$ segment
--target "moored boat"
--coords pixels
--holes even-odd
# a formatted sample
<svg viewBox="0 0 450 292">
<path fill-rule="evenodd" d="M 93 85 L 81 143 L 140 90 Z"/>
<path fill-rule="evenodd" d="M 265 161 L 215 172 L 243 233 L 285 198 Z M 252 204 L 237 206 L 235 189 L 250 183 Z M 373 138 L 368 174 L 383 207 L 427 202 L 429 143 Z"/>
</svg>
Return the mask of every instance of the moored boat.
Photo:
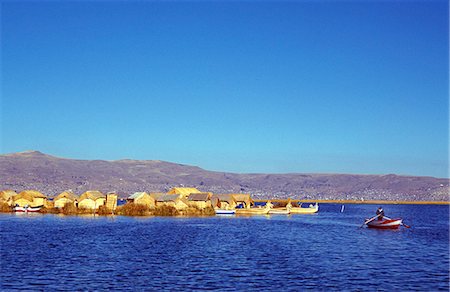
<svg viewBox="0 0 450 292">
<path fill-rule="evenodd" d="M 274 208 L 269 210 L 268 214 L 275 215 L 289 215 L 290 213 L 290 212 L 289 208 Z"/>
<path fill-rule="evenodd" d="M 402 223 L 402 219 L 396 218 L 398 219 L 383 218 L 385 219 L 379 220 L 373 220 L 367 223 L 368 228 L 383 229 L 398 229 Z"/>
<path fill-rule="evenodd" d="M 267 208 L 246 208 L 236 209 L 236 214 L 249 215 L 264 215 L 269 213 L 270 208 L 265 207 Z"/>
<path fill-rule="evenodd" d="M 215 209 L 215 214 L 218 215 L 234 215 L 236 212 L 236 210 L 232 210 L 220 209 Z"/>
<path fill-rule="evenodd" d="M 319 206 L 317 203 L 314 205 L 309 205 L 309 207 L 292 207 L 290 210 L 291 213 L 298 214 L 310 214 L 317 213 L 319 210 Z"/>
<path fill-rule="evenodd" d="M 14 212 L 21 213 L 35 212 L 39 212 L 42 207 L 42 206 L 33 207 L 27 206 L 22 207 L 20 206 L 15 206 L 14 208 Z"/>
</svg>

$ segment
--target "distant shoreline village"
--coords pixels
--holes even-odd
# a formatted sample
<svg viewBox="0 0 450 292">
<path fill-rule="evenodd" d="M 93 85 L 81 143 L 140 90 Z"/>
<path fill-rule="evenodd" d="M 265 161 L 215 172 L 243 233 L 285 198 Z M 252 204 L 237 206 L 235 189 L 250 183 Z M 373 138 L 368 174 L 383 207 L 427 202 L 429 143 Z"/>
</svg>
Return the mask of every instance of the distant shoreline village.
<svg viewBox="0 0 450 292">
<path fill-rule="evenodd" d="M 237 214 L 248 215 L 281 214 L 299 213 L 304 214 L 318 212 L 319 207 L 318 203 L 357 204 L 450 204 L 448 201 L 437 202 L 429 201 L 379 201 L 322 200 L 260 199 L 253 199 L 250 194 L 242 193 L 216 194 L 201 191 L 196 188 L 188 187 L 174 187 L 165 193 L 157 192 L 136 192 L 125 198 L 120 198 L 116 192 L 109 192 L 105 194 L 97 190 L 87 191 L 78 196 L 70 190 L 65 191 L 53 197 L 49 197 L 36 190 L 25 190 L 18 193 L 12 190 L 6 190 L 0 191 L 0 212 L 33 212 L 72 215 L 86 214 L 142 216 L 204 216 Z"/>
</svg>

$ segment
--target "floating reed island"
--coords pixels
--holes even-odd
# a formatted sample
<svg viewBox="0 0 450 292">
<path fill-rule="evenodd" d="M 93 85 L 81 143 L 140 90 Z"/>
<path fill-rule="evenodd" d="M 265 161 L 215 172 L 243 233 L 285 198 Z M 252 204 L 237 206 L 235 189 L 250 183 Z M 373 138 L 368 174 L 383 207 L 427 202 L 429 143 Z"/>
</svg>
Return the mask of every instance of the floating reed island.
<svg viewBox="0 0 450 292">
<path fill-rule="evenodd" d="M 139 216 L 203 216 L 239 214 L 243 215 L 288 214 L 308 214 L 318 212 L 319 208 L 318 203 L 327 203 L 327 201 L 317 201 L 306 200 L 302 201 L 289 199 L 283 200 L 254 200 L 250 194 L 239 193 L 221 194 L 214 194 L 210 192 L 203 192 L 195 188 L 181 187 L 174 187 L 166 193 L 156 192 L 136 192 L 121 200 L 116 192 L 103 193 L 96 190 L 87 191 L 77 196 L 70 189 L 50 198 L 37 190 L 25 190 L 18 193 L 12 190 L 6 190 L 0 191 L 0 212 L 33 212 L 72 215 L 85 214 Z M 330 203 L 373 203 L 394 204 L 399 202 L 379 201 L 363 201 L 359 202 L 347 201 L 328 201 Z M 306 207 L 302 206 L 302 202 L 306 203 Z"/>
<path fill-rule="evenodd" d="M 221 204 L 221 197 L 233 198 L 232 200 L 224 201 L 223 204 L 230 208 L 234 208 L 241 204 L 245 207 L 249 207 L 253 202 L 249 194 L 235 194 L 215 195 L 210 192 L 202 192 L 195 188 L 175 187 L 170 190 L 166 193 L 153 192 L 137 192 L 130 195 L 125 199 L 118 199 L 118 195 L 114 192 L 110 192 L 105 194 L 97 190 L 87 191 L 78 196 L 70 190 L 65 191 L 53 197 L 49 197 L 36 190 L 25 190 L 18 193 L 12 190 L 6 190 L 0 191 L 0 212 L 34 212 L 71 215 L 86 214 L 111 215 L 109 214 L 136 216 L 208 216 L 215 215 L 215 207 Z"/>
</svg>

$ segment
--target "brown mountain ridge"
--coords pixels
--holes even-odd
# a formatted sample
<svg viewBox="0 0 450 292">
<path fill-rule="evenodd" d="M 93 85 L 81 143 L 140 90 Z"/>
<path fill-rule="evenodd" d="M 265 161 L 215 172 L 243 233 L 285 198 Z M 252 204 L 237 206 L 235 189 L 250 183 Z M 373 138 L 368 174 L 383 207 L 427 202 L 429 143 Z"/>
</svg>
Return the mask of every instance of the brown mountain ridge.
<svg viewBox="0 0 450 292">
<path fill-rule="evenodd" d="M 408 176 L 401 176 L 392 174 L 384 175 L 324 174 L 240 174 L 205 170 L 199 167 L 154 160 L 118 160 L 114 161 L 96 160 L 82 160 L 59 158 L 36 151 L 27 151 L 18 153 L 0 155 L 0 189 L 12 189 L 16 191 L 27 189 L 36 189 L 50 196 L 56 195 L 64 190 L 71 189 L 77 194 L 94 189 L 104 192 L 115 191 L 124 197 L 137 191 L 164 192 L 175 186 L 192 186 L 204 191 L 210 191 L 214 193 L 243 192 L 250 193 L 256 198 L 330 199 L 427 201 L 449 201 L 449 179 L 443 178 Z"/>
</svg>

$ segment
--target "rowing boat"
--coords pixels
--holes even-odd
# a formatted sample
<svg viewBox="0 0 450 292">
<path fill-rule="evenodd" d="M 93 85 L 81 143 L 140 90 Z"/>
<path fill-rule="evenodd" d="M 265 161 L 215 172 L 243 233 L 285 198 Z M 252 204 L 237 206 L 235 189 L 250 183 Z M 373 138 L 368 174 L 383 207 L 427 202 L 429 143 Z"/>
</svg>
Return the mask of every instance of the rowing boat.
<svg viewBox="0 0 450 292">
<path fill-rule="evenodd" d="M 367 223 L 368 228 L 383 229 L 398 229 L 402 223 L 402 219 L 396 218 L 398 219 L 394 219 L 387 218 L 380 220 L 373 220 Z"/>
<path fill-rule="evenodd" d="M 302 207 L 293 207 L 290 209 L 290 213 L 299 214 L 310 214 L 317 213 L 319 209 L 319 205 L 317 203 L 314 205 L 308 205 L 310 206 L 306 208 Z"/>
<path fill-rule="evenodd" d="M 21 213 L 35 212 L 39 212 L 42 207 L 43 206 L 33 207 L 25 206 L 23 207 L 19 206 L 15 206 L 14 208 L 14 212 Z"/>
</svg>

